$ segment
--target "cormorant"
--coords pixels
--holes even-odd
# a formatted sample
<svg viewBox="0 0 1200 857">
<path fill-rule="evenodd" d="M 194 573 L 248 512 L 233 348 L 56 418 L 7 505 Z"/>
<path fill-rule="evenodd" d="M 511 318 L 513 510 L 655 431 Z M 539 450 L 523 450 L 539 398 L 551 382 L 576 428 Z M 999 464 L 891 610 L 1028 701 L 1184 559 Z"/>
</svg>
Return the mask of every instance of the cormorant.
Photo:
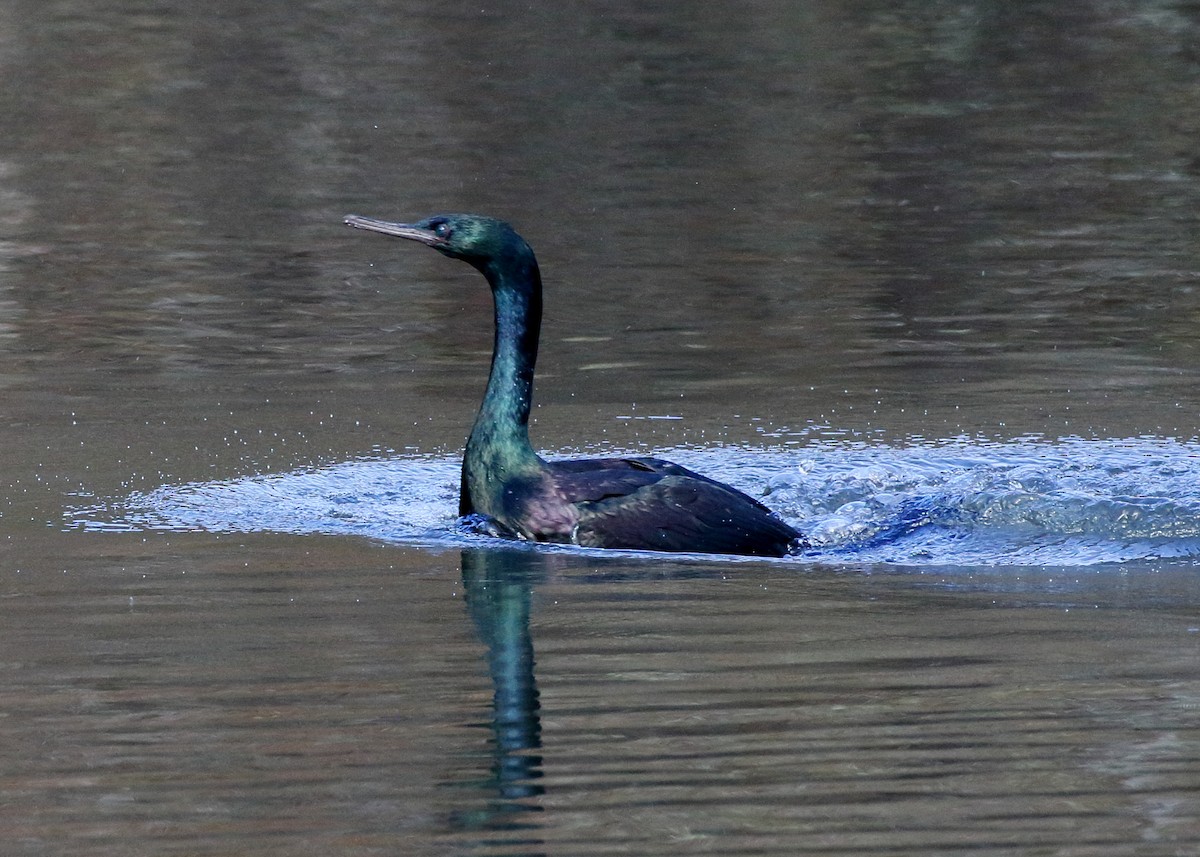
<svg viewBox="0 0 1200 857">
<path fill-rule="evenodd" d="M 733 488 L 663 459 L 640 457 L 547 461 L 536 454 L 529 440 L 528 425 L 542 309 L 542 288 L 538 265 L 529 244 L 505 222 L 479 215 L 443 214 L 405 225 L 350 214 L 343 222 L 353 227 L 416 241 L 476 267 L 486 278 L 493 292 L 495 319 L 494 349 L 487 389 L 466 445 L 462 474 L 459 514 L 485 516 L 489 531 L 509 537 L 603 548 L 773 556 L 783 556 L 803 546 L 802 535 L 753 498 Z"/>
</svg>

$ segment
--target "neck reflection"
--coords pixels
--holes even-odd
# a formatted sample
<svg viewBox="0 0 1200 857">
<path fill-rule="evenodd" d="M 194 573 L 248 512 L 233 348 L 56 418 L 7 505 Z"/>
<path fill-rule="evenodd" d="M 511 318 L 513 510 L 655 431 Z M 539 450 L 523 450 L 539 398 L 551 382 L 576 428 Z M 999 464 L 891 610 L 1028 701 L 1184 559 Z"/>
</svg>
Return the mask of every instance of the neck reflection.
<svg viewBox="0 0 1200 857">
<path fill-rule="evenodd" d="M 545 558 L 539 551 L 506 549 L 470 549 L 462 552 L 462 575 L 467 607 L 486 650 L 493 685 L 492 747 L 493 757 L 490 774 L 484 785 L 493 792 L 487 807 L 458 816 L 460 828 L 494 831 L 525 830 L 535 827 L 528 813 L 541 811 L 537 798 L 543 794 L 540 711 L 539 698 L 534 671 L 534 656 L 530 625 L 530 608 L 533 585 L 545 577 Z"/>
</svg>

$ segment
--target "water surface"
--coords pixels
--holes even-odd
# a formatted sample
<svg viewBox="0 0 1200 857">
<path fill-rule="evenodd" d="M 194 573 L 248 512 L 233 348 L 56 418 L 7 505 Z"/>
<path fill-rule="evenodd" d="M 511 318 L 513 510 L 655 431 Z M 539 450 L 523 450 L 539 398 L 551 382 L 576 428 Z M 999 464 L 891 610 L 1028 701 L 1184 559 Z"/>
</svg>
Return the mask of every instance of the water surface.
<svg viewBox="0 0 1200 857">
<path fill-rule="evenodd" d="M 61 3 L 10 3 L 0 31 L 0 449 L 0 830 L 11 855 L 919 854 L 1190 855 L 1200 854 L 1199 366 L 1197 12 L 1189 3 L 588 3 L 519 9 L 415 4 Z M 537 250 L 548 290 L 533 434 L 546 454 L 663 453 L 752 491 L 812 536 L 811 550 L 782 562 L 601 553 L 498 544 L 455 527 L 457 456 L 482 388 L 491 341 L 489 296 L 475 272 L 419 248 L 344 229 L 346 212 L 409 220 L 439 210 L 480 211 L 511 219 Z"/>
</svg>

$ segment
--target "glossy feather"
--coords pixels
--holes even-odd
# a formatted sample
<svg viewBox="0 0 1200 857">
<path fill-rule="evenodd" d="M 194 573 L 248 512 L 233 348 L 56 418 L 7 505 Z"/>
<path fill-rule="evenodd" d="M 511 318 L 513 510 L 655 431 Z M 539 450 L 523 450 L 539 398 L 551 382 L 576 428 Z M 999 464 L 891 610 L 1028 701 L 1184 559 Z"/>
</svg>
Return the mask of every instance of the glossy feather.
<svg viewBox="0 0 1200 857">
<path fill-rule="evenodd" d="M 799 533 L 777 518 L 769 509 L 746 494 L 666 460 L 650 458 L 548 462 L 548 467 L 565 499 L 576 507 L 580 516 L 572 534 L 572 542 L 584 546 L 666 551 L 781 556 L 799 545 Z"/>
<path fill-rule="evenodd" d="M 527 433 L 541 316 L 541 279 L 532 249 L 507 223 L 475 215 L 439 215 L 414 224 L 395 223 L 348 215 L 347 225 L 421 242 L 450 257 L 466 261 L 486 276 L 494 297 L 495 344 L 487 388 L 464 454 L 460 515 L 484 517 L 487 532 L 541 541 L 567 542 L 589 547 L 770 556 L 783 556 L 804 544 L 799 533 L 750 496 L 674 463 L 656 458 L 621 458 L 544 461 L 533 451 Z"/>
</svg>

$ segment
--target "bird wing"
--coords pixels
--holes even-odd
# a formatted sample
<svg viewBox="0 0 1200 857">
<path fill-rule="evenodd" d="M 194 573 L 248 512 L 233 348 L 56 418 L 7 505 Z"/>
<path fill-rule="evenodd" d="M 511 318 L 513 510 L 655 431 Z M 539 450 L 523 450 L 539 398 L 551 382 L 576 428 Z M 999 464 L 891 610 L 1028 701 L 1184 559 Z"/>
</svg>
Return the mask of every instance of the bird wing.
<svg viewBox="0 0 1200 857">
<path fill-rule="evenodd" d="M 596 502 L 609 498 L 626 496 L 671 474 L 690 475 L 700 479 L 704 478 L 670 462 L 652 458 L 609 458 L 605 459 L 579 459 L 547 462 L 557 488 L 566 502 L 573 504 Z"/>
<path fill-rule="evenodd" d="M 649 550 L 784 556 L 800 539 L 800 534 L 778 518 L 765 506 L 743 493 L 673 463 L 654 458 L 635 458 L 550 462 L 551 470 L 562 496 L 579 510 L 579 520 L 574 536 L 578 544 L 587 546 Z"/>
</svg>

